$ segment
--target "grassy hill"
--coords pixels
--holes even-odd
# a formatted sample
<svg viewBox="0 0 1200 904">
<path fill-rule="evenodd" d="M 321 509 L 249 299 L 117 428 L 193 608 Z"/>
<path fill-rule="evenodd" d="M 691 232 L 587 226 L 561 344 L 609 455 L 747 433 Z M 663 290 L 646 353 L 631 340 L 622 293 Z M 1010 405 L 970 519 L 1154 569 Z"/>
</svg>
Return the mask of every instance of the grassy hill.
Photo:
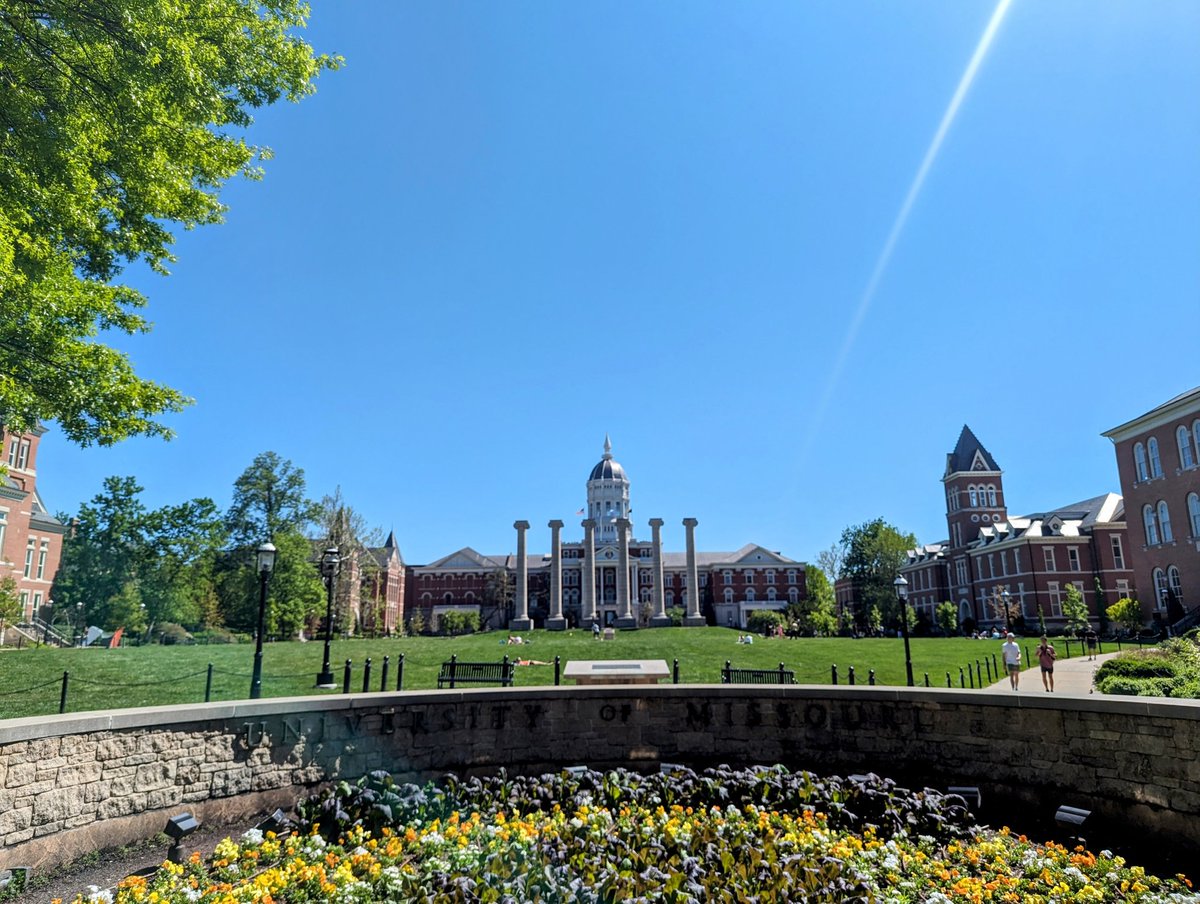
<svg viewBox="0 0 1200 904">
<path fill-rule="evenodd" d="M 508 646 L 505 633 L 496 632 L 451 638 L 437 637 L 333 640 L 331 660 L 339 688 L 334 691 L 315 689 L 315 677 L 321 666 L 323 647 L 321 641 L 268 643 L 264 649 L 263 697 L 339 693 L 345 660 L 353 660 L 352 692 L 362 691 L 362 664 L 372 659 L 372 690 L 379 690 L 383 657 L 390 657 L 388 688 L 396 688 L 396 662 L 403 653 L 405 690 L 434 689 L 439 663 L 456 653 L 461 660 L 496 661 L 503 656 L 552 662 L 557 654 L 564 664 L 577 659 L 679 659 L 682 683 L 717 683 L 725 660 L 743 668 L 775 668 L 783 661 L 801 683 L 829 684 L 831 664 L 838 664 L 841 682 L 845 684 L 848 667 L 855 666 L 858 683 L 866 684 L 870 668 L 876 671 L 878 684 L 904 685 L 904 648 L 900 639 L 788 638 L 756 638 L 754 645 L 738 645 L 736 630 L 723 628 L 665 629 L 618 632 L 614 641 L 594 641 L 589 631 L 525 633 L 528 644 Z M 154 646 L 101 649 L 5 648 L 0 656 L 0 719 L 58 712 L 62 675 L 70 672 L 67 712 L 203 701 L 209 663 L 213 666 L 212 700 L 230 700 L 247 698 L 254 650 L 251 644 Z M 912 640 L 914 675 L 919 684 L 927 671 L 934 686 L 945 687 L 947 670 L 958 687 L 959 669 L 999 654 L 1000 642 L 960 638 L 921 638 Z M 517 686 L 554 684 L 553 665 L 531 665 L 517 668 Z"/>
</svg>

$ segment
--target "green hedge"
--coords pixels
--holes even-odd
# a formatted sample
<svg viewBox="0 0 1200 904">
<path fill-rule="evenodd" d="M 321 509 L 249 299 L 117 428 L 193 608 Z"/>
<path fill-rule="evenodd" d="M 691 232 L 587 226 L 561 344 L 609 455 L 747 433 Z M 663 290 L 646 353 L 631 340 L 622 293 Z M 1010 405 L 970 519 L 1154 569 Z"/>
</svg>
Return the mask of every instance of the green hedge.
<svg viewBox="0 0 1200 904">
<path fill-rule="evenodd" d="M 1182 673 L 1179 663 L 1156 652 L 1140 652 L 1118 657 L 1102 663 L 1096 671 L 1096 684 L 1110 677 L 1145 678 L 1176 678 Z"/>
</svg>

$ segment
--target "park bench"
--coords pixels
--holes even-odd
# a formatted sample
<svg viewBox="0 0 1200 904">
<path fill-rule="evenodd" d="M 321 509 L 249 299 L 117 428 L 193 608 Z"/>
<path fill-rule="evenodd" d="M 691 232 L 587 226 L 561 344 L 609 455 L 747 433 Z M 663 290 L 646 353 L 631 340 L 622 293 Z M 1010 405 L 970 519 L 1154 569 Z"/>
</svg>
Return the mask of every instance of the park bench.
<svg viewBox="0 0 1200 904">
<path fill-rule="evenodd" d="M 732 668 L 731 663 L 727 660 L 721 674 L 721 684 L 775 684 L 784 685 L 795 684 L 795 672 L 785 668 L 784 663 L 780 663 L 778 669 L 758 669 Z"/>
<path fill-rule="evenodd" d="M 442 663 L 437 680 L 439 690 L 447 686 L 453 688 L 462 684 L 485 684 L 512 687 L 514 683 L 515 664 L 506 655 L 500 662 L 472 662 L 458 661 L 455 654 L 450 659 Z"/>
</svg>

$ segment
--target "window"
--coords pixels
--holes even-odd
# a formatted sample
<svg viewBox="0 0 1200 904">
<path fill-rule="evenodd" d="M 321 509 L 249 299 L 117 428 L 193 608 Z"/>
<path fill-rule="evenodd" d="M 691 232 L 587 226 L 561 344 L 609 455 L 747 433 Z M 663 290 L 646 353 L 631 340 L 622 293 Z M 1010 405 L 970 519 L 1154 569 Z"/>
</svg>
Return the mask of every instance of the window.
<svg viewBox="0 0 1200 904">
<path fill-rule="evenodd" d="M 753 570 L 747 570 L 742 573 L 742 579 L 745 584 L 749 585 L 754 583 L 755 574 Z"/>
<path fill-rule="evenodd" d="M 1129 594 L 1129 581 L 1125 579 L 1116 581 L 1116 587 L 1118 598 L 1127 598 Z"/>
<path fill-rule="evenodd" d="M 1182 603 L 1183 596 L 1179 570 L 1176 566 L 1172 565 L 1168 567 L 1167 574 L 1168 584 L 1171 592 L 1175 597 L 1178 602 Z"/>
<path fill-rule="evenodd" d="M 1148 504 L 1143 507 L 1143 518 L 1146 542 L 1148 546 L 1153 546 L 1158 545 L 1159 541 L 1157 522 L 1155 515 L 1154 507 Z"/>
<path fill-rule="evenodd" d="M 723 572 L 723 581 L 724 585 L 728 586 L 733 584 L 733 576 L 732 572 L 727 570 Z"/>
<path fill-rule="evenodd" d="M 975 485 L 968 486 L 969 503 L 971 507 L 977 507 L 978 499 L 977 491 Z"/>
<path fill-rule="evenodd" d="M 1050 615 L 1053 617 L 1062 617 L 1062 594 L 1058 582 L 1048 582 L 1048 591 L 1050 606 Z"/>
<path fill-rule="evenodd" d="M 988 557 L 989 577 L 994 579 L 996 576 L 995 561 L 995 557 L 994 553 L 989 553 Z"/>
<path fill-rule="evenodd" d="M 1163 476 L 1159 451 L 1159 447 L 1156 437 L 1151 437 L 1147 443 L 1147 451 L 1149 459 L 1150 475 L 1151 478 L 1159 478 Z"/>
<path fill-rule="evenodd" d="M 1004 576 L 1008 576 L 1007 557 L 1007 553 L 1002 551 L 1000 558 L 1002 575 Z"/>
<path fill-rule="evenodd" d="M 1195 458 L 1193 454 L 1191 431 L 1185 426 L 1182 425 L 1177 428 L 1176 435 L 1181 467 L 1185 469 L 1190 469 L 1195 467 Z"/>
<path fill-rule="evenodd" d="M 1200 495 L 1193 492 L 1188 495 L 1187 500 L 1188 512 L 1191 530 L 1191 535 L 1193 539 L 1200 539 Z M 3 531 L 3 513 L 0 513 L 0 545 L 2 545 Z"/>
<path fill-rule="evenodd" d="M 996 487 L 993 485 L 988 485 L 988 505 L 992 507 L 997 507 L 997 500 Z"/>
<path fill-rule="evenodd" d="M 1135 482 L 1143 482 L 1149 480 L 1146 457 L 1145 448 L 1141 442 L 1134 445 L 1134 455 L 1136 479 Z"/>
<path fill-rule="evenodd" d="M 18 445 L 20 441 L 16 438 L 11 438 L 7 458 L 7 462 L 10 467 L 15 465 Z"/>
<path fill-rule="evenodd" d="M 753 587 L 747 587 L 745 591 L 745 600 L 748 602 L 754 602 L 756 599 L 755 591 Z"/>
<path fill-rule="evenodd" d="M 700 586 L 703 588 L 708 586 L 708 576 L 707 572 L 702 572 L 698 574 Z"/>
<path fill-rule="evenodd" d="M 674 575 L 668 572 L 664 574 L 664 586 L 668 587 L 673 586 L 674 582 Z"/>
<path fill-rule="evenodd" d="M 966 573 L 966 565 L 965 560 L 961 559 L 956 561 L 956 573 L 958 585 L 963 586 L 967 584 Z"/>
<path fill-rule="evenodd" d="M 669 607 L 674 605 L 675 599 L 675 595 L 673 590 L 667 590 L 664 597 L 665 601 L 665 605 Z"/>
<path fill-rule="evenodd" d="M 27 440 L 22 440 L 18 446 L 16 466 L 17 469 L 25 469 L 28 463 L 30 448 L 30 442 Z"/>
<path fill-rule="evenodd" d="M 1199 420 L 1194 421 L 1192 427 L 1193 442 L 1195 447 L 1195 456 L 1198 463 L 1200 463 L 1200 418 Z"/>
<path fill-rule="evenodd" d="M 27 541 L 26 553 L 23 574 L 24 578 L 30 578 L 32 573 L 34 556 L 36 544 L 35 539 L 31 538 Z"/>
<path fill-rule="evenodd" d="M 1173 542 L 1173 535 L 1170 522 L 1168 506 L 1164 500 L 1160 500 L 1157 505 L 1157 511 L 1160 531 L 1163 544 Z"/>
<path fill-rule="evenodd" d="M 1014 573 L 1018 575 L 1021 571 L 1021 561 L 1020 559 L 1021 549 L 1014 549 Z"/>
<path fill-rule="evenodd" d="M 24 618 L 28 616 L 29 591 L 22 591 L 20 595 L 21 617 Z"/>
<path fill-rule="evenodd" d="M 726 588 L 724 591 L 724 600 L 726 604 L 732 604 L 734 601 L 734 591 L 730 588 Z"/>
<path fill-rule="evenodd" d="M 1114 533 L 1110 538 L 1112 548 L 1114 567 L 1118 569 L 1124 569 L 1123 550 L 1120 536 Z"/>
<path fill-rule="evenodd" d="M 0 561 L 3 561 L 3 553 L 4 543 L 7 525 L 7 511 L 4 510 L 0 510 Z"/>
<path fill-rule="evenodd" d="M 1045 569 L 1048 571 L 1052 571 L 1056 570 L 1055 554 L 1053 547 L 1046 546 L 1048 547 L 1043 547 Z"/>
<path fill-rule="evenodd" d="M 1072 571 L 1080 571 L 1080 560 L 1078 547 L 1068 547 L 1069 569 Z"/>
<path fill-rule="evenodd" d="M 788 602 L 794 604 L 799 602 L 799 595 L 797 587 L 790 587 L 788 590 Z"/>
<path fill-rule="evenodd" d="M 952 530 L 954 538 L 954 545 L 959 548 L 962 544 L 961 526 L 957 522 L 952 525 Z"/>
<path fill-rule="evenodd" d="M 766 582 L 767 585 L 774 585 L 776 582 L 776 574 L 774 570 L 769 570 L 765 572 Z"/>
<path fill-rule="evenodd" d="M 1160 567 L 1153 570 L 1153 581 L 1155 588 L 1155 607 L 1160 610 L 1165 609 L 1166 607 L 1167 587 L 1166 576 L 1164 572 Z"/>
<path fill-rule="evenodd" d="M 49 540 L 41 540 L 37 566 L 36 578 L 39 580 L 45 580 L 45 569 L 49 546 Z"/>
<path fill-rule="evenodd" d="M 39 591 L 33 593 L 33 602 L 34 616 L 39 615 L 42 604 L 42 593 Z"/>
<path fill-rule="evenodd" d="M 768 601 L 776 601 L 776 591 L 773 586 L 767 588 L 767 597 L 766 597 Z"/>
<path fill-rule="evenodd" d="M 797 573 L 795 569 L 791 569 L 787 571 L 787 583 L 790 585 L 795 585 L 797 577 Z"/>
</svg>

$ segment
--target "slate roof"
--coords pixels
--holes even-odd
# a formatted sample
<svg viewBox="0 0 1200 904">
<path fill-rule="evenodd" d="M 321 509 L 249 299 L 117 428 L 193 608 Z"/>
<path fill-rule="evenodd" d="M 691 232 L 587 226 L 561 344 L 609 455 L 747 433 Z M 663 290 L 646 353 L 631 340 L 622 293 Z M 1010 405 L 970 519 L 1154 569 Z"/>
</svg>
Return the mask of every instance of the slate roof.
<svg viewBox="0 0 1200 904">
<path fill-rule="evenodd" d="M 953 473 L 970 471 L 977 451 L 981 454 L 989 471 L 1000 471 L 1001 469 L 992 456 L 982 445 L 965 423 L 954 451 L 947 455 L 946 476 Z"/>
</svg>

